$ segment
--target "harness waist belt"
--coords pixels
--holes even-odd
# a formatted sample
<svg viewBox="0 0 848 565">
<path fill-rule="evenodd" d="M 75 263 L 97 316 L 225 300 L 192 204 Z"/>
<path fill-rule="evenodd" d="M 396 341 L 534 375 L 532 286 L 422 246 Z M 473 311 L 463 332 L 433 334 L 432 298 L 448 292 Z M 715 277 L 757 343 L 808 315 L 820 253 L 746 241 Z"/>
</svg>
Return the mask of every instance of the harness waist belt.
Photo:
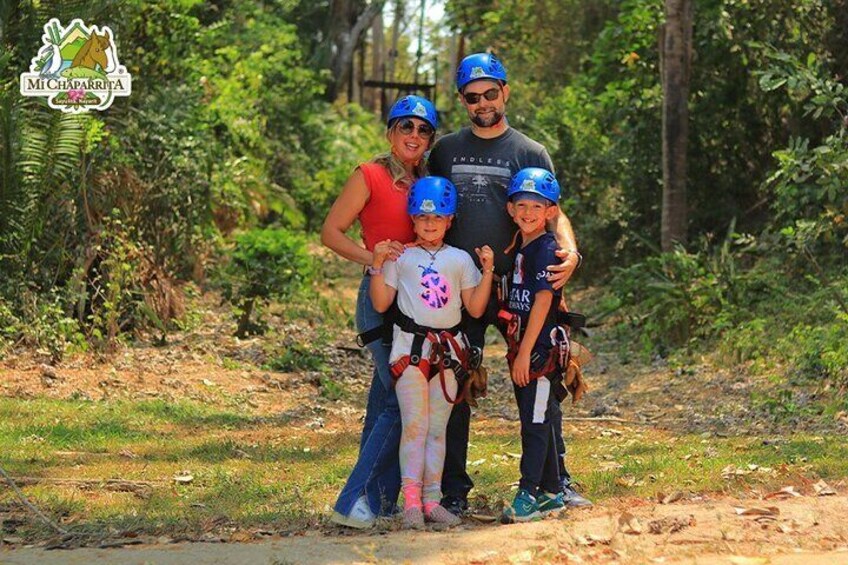
<svg viewBox="0 0 848 565">
<path fill-rule="evenodd" d="M 458 334 L 461 330 L 461 323 L 449 328 L 434 328 L 420 325 L 414 322 L 414 320 L 399 311 L 396 315 L 394 322 L 402 331 L 417 335 L 425 336 L 429 333 L 439 334 L 442 332 L 446 332 L 454 336 Z"/>
</svg>

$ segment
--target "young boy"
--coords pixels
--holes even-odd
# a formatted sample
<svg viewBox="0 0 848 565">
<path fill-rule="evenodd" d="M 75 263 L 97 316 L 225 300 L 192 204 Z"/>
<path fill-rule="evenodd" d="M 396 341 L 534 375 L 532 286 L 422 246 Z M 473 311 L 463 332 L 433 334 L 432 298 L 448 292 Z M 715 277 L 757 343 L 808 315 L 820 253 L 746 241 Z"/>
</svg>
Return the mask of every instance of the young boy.
<svg viewBox="0 0 848 565">
<path fill-rule="evenodd" d="M 397 296 L 399 313 L 395 319 L 393 343 L 390 357 L 402 422 L 400 456 L 405 526 L 413 528 L 422 528 L 425 520 L 450 525 L 457 525 L 461 520 L 439 504 L 441 497 L 441 479 L 445 454 L 445 430 L 453 403 L 460 401 L 456 376 L 467 369 L 468 346 L 459 328 L 463 304 L 471 316 L 478 317 L 485 311 L 492 290 L 494 255 L 490 246 L 475 249 L 483 269 L 482 277 L 468 252 L 444 244 L 444 237 L 456 210 L 456 189 L 450 181 L 441 177 L 423 177 L 410 188 L 407 211 L 412 217 L 416 241 L 406 247 L 388 240 L 376 244 L 371 272 L 370 293 L 375 310 L 385 312 Z"/>
<path fill-rule="evenodd" d="M 504 510 L 503 521 L 508 523 L 534 520 L 549 512 L 561 510 L 564 506 L 559 484 L 558 454 L 556 448 L 554 423 L 551 418 L 551 411 L 556 401 L 552 386 L 560 376 L 563 363 L 567 358 L 568 338 L 563 328 L 556 324 L 556 307 L 562 294 L 548 283 L 546 266 L 557 263 L 556 251 L 558 247 L 554 235 L 546 231 L 546 222 L 557 215 L 560 187 L 552 173 L 542 168 L 524 168 L 514 176 L 508 190 L 508 212 L 518 226 L 521 246 L 514 263 L 514 270 L 502 279 L 506 309 L 498 317 L 507 324 L 508 360 L 521 422 L 522 452 L 519 489 L 511 506 Z"/>
</svg>

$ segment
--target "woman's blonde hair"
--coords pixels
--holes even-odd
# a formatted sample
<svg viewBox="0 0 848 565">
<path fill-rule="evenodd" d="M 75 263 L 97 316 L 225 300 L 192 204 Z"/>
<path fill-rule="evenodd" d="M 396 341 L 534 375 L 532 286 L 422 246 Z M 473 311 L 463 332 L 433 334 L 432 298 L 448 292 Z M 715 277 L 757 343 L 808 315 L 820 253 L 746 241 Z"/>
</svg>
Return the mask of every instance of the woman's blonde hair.
<svg viewBox="0 0 848 565">
<path fill-rule="evenodd" d="M 407 172 L 403 163 L 393 152 L 389 152 L 378 155 L 370 161 L 380 165 L 388 170 L 391 177 L 396 186 L 400 183 L 412 185 L 410 184 L 418 179 L 428 175 L 428 171 L 425 158 L 414 166 L 413 173 L 414 177 L 412 179 L 408 178 Z M 387 137 L 399 120 L 396 120 L 394 124 L 386 130 Z M 431 148 L 435 140 L 435 135 L 429 139 L 428 149 Z"/>
</svg>

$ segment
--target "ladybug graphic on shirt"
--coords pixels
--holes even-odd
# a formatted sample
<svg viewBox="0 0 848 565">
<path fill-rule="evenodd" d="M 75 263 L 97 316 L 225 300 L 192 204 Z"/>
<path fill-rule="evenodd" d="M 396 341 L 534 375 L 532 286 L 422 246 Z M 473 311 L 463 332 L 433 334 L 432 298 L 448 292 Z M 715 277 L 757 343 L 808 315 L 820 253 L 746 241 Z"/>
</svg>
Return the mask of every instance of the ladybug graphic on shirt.
<svg viewBox="0 0 848 565">
<path fill-rule="evenodd" d="M 450 299 L 451 295 L 451 289 L 448 280 L 438 273 L 432 266 L 426 267 L 418 265 L 423 270 L 420 283 L 422 288 L 420 297 L 426 306 L 432 309 L 440 309 L 444 307 Z"/>
</svg>

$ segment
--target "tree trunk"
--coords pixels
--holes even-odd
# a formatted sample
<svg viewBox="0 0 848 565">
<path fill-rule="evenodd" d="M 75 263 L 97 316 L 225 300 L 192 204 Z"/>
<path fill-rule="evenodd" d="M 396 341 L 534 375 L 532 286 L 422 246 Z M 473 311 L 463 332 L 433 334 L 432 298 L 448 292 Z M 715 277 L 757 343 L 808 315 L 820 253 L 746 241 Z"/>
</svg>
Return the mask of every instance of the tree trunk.
<svg viewBox="0 0 848 565">
<path fill-rule="evenodd" d="M 395 7 L 392 28 L 391 48 L 388 55 L 388 60 L 387 81 L 396 81 L 395 73 L 396 63 L 399 54 L 398 47 L 398 43 L 401 32 L 401 24 L 404 17 L 404 4 L 403 0 L 395 0 Z M 388 104 L 391 105 L 397 97 L 395 92 L 393 91 L 386 94 Z"/>
<path fill-rule="evenodd" d="M 372 26 L 372 48 L 371 69 L 370 78 L 376 80 L 381 80 L 383 71 L 385 52 L 384 27 L 382 13 L 374 19 Z M 372 88 L 367 90 L 366 105 L 371 112 L 377 112 L 379 96 L 375 89 Z"/>
<path fill-rule="evenodd" d="M 663 251 L 671 251 L 676 243 L 686 244 L 687 236 L 687 208 L 686 195 L 688 116 L 688 100 L 690 87 L 691 53 L 693 9 L 691 0 L 665 0 L 666 20 L 660 38 L 661 71 L 663 94 L 662 127 L 663 194 L 661 228 L 661 246 Z"/>
<path fill-rule="evenodd" d="M 237 330 L 234 336 L 242 339 L 246 337 L 251 327 L 250 318 L 254 308 L 255 300 L 254 298 L 248 298 L 242 306 L 242 312 L 240 317 L 239 317 Z"/>
<path fill-rule="evenodd" d="M 385 0 L 371 0 L 357 15 L 355 10 L 351 10 L 350 0 L 334 0 L 331 10 L 331 19 L 328 37 L 331 47 L 331 59 L 330 68 L 333 80 L 327 92 L 327 97 L 331 100 L 335 100 L 343 92 L 344 88 L 350 77 L 353 55 L 365 32 L 377 15 L 381 13 Z"/>
</svg>

